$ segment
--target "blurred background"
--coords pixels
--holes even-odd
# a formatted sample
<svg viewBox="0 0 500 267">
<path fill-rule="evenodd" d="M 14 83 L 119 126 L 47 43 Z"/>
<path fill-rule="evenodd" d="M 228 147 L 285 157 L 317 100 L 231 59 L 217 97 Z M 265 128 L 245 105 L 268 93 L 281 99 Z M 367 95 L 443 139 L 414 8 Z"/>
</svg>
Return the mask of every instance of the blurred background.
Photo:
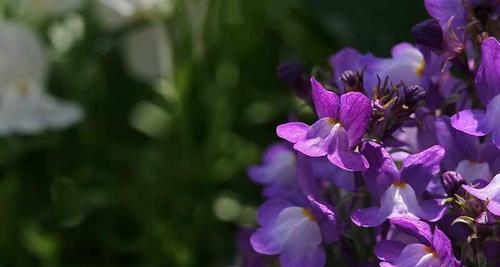
<svg viewBox="0 0 500 267">
<path fill-rule="evenodd" d="M 28 134 L 11 133 L 0 138 L 0 266 L 173 266 L 177 267 L 228 266 L 236 262 L 234 235 L 239 226 L 253 226 L 255 209 L 261 201 L 259 188 L 246 178 L 246 167 L 259 161 L 262 150 L 275 139 L 275 126 L 301 105 L 276 77 L 276 69 L 280 62 L 295 60 L 311 69 L 316 66 L 327 68 L 327 58 L 345 45 L 386 57 L 394 43 L 411 40 L 410 27 L 426 17 L 422 1 L 253 0 L 4 0 L 0 3 L 2 22 L 21 24 L 39 36 L 48 63 L 45 89 L 53 96 L 79 104 L 84 112 L 82 119 L 70 127 Z M 6 60 L 3 50 L 0 45 L 0 59 Z"/>
</svg>

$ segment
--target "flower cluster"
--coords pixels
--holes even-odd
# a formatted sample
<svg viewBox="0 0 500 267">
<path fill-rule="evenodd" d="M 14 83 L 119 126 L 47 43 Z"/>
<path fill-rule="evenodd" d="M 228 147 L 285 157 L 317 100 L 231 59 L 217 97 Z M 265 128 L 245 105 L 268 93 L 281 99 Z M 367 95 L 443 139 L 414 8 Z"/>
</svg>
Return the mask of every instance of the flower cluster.
<svg viewBox="0 0 500 267">
<path fill-rule="evenodd" d="M 291 121 L 277 126 L 276 133 L 283 141 L 271 145 L 263 155 L 262 164 L 250 167 L 248 174 L 252 180 L 264 187 L 263 194 L 266 200 L 257 211 L 257 227 L 240 239 L 243 266 L 269 266 L 275 262 L 284 267 L 323 267 L 329 262 L 342 262 L 350 266 L 364 266 L 378 263 L 383 266 L 498 266 L 500 245 L 500 102 L 500 2 L 493 0 L 425 0 L 425 7 L 432 18 L 418 24 L 411 30 L 417 44 L 401 43 L 393 46 L 390 58 L 379 58 L 371 54 L 363 54 L 351 48 L 342 49 L 329 59 L 333 77 L 322 82 L 319 76 L 309 78 L 304 68 L 294 63 L 283 64 L 278 70 L 279 78 L 293 88 L 299 97 L 312 105 L 318 119 L 310 123 Z"/>
</svg>

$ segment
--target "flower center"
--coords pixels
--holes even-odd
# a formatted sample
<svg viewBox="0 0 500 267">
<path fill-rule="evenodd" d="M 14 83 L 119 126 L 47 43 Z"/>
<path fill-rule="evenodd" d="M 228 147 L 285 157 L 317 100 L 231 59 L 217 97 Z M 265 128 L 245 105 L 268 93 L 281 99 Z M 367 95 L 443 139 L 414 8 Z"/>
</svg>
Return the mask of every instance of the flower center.
<svg viewBox="0 0 500 267">
<path fill-rule="evenodd" d="M 424 60 L 422 60 L 418 66 L 416 70 L 416 74 L 420 77 L 423 76 L 425 69 L 425 65 L 426 65 Z"/>
<path fill-rule="evenodd" d="M 434 251 L 431 247 L 427 246 L 426 247 L 425 245 L 423 249 L 426 254 L 432 254 L 432 256 L 437 258 L 438 256 L 436 252 L 437 251 Z"/>
<path fill-rule="evenodd" d="M 28 90 L 28 85 L 26 81 L 20 80 L 16 82 L 16 88 L 21 95 L 24 96 L 27 94 Z"/>
<path fill-rule="evenodd" d="M 330 117 L 327 119 L 327 123 L 333 126 L 338 123 L 336 120 L 336 119 Z"/>
<path fill-rule="evenodd" d="M 316 219 L 309 209 L 303 208 L 302 211 L 303 211 L 303 215 L 307 218 L 312 221 L 316 221 Z"/>
<path fill-rule="evenodd" d="M 406 183 L 402 181 L 397 181 L 393 183 L 394 186 L 398 188 L 405 188 L 407 184 L 408 183 Z"/>
</svg>

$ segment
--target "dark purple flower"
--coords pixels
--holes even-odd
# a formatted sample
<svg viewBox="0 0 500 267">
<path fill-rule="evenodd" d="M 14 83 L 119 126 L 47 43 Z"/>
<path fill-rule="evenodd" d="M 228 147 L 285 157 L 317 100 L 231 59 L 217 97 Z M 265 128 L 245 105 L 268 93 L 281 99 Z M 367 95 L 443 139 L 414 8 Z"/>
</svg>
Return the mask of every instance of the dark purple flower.
<svg viewBox="0 0 500 267">
<path fill-rule="evenodd" d="M 442 176 L 442 184 L 444 189 L 449 196 L 453 196 L 461 187 L 462 185 L 466 183 L 465 179 L 459 173 L 451 171 L 447 171 L 449 172 L 445 172 Z"/>
<path fill-rule="evenodd" d="M 465 28 L 467 23 L 466 14 L 467 13 L 463 3 L 467 1 L 459 0 L 425 0 L 425 6 L 429 14 L 440 23 L 443 34 L 443 39 L 445 43 L 446 50 L 454 54 L 461 52 L 464 46 L 464 42 Z"/>
<path fill-rule="evenodd" d="M 338 237 L 336 230 L 336 219 L 332 208 L 325 204 L 321 203 L 308 196 L 309 202 L 306 207 L 296 206 L 286 200 L 278 199 L 272 199 L 267 201 L 258 209 L 257 220 L 261 227 L 251 236 L 251 243 L 255 251 L 267 255 L 279 255 L 280 262 L 283 267 L 323 267 L 326 261 L 326 256 L 322 244 L 336 241 Z"/>
<path fill-rule="evenodd" d="M 424 219 L 430 221 L 436 221 L 440 219 L 448 207 L 443 204 L 441 199 L 420 200 L 429 183 L 432 179 L 436 179 L 440 169 L 440 164 L 444 155 L 444 150 L 439 146 L 434 146 L 418 154 L 412 155 L 408 157 L 403 161 L 401 170 L 398 169 L 394 161 L 388 152 L 381 145 L 371 142 L 367 142 L 363 147 L 362 152 L 366 156 L 370 163 L 370 168 L 362 174 L 370 193 L 376 201 L 380 203 L 380 207 L 371 207 L 358 210 L 351 215 L 351 219 L 356 225 L 364 227 L 373 227 L 381 224 L 388 219 L 403 217 L 415 219 Z"/>
<path fill-rule="evenodd" d="M 497 174 L 491 181 L 488 185 L 483 188 L 479 189 L 468 185 L 462 185 L 465 190 L 479 199 L 487 202 L 487 208 L 489 211 L 497 216 L 500 216 L 500 174 Z"/>
<path fill-rule="evenodd" d="M 413 242 L 402 242 L 394 240 L 383 240 L 378 243 L 375 249 L 375 254 L 382 262 L 379 266 L 386 267 L 411 267 L 415 266 L 438 267 L 445 266 L 456 267 L 460 266 L 459 261 L 453 255 L 451 242 L 448 238 L 441 230 L 435 227 L 433 232 L 427 223 L 421 221 L 403 218 L 395 218 L 390 221 L 397 229 L 414 238 Z"/>
<path fill-rule="evenodd" d="M 486 257 L 488 264 L 488 266 L 496 266 L 496 267 L 500 266 L 500 256 L 499 258 L 500 252 L 500 241 L 494 240 L 489 239 L 484 242 L 484 253 Z"/>
<path fill-rule="evenodd" d="M 414 26 L 411 30 L 412 34 L 415 39 L 417 44 L 423 45 L 437 50 L 441 50 L 443 45 L 443 33 L 440 25 L 438 21 L 434 19 L 428 19 L 421 22 Z"/>
<path fill-rule="evenodd" d="M 307 79 L 307 73 L 303 67 L 297 63 L 293 62 L 287 62 L 279 65 L 277 71 L 278 76 L 279 80 L 286 84 L 286 85 L 292 89 L 297 96 L 307 101 L 310 101 L 311 95 L 310 96 L 311 91 L 310 84 Z"/>
<path fill-rule="evenodd" d="M 327 90 L 312 77 L 312 95 L 315 109 L 319 119 L 312 126 L 299 122 L 293 122 L 280 125 L 276 128 L 278 136 L 285 139 L 294 144 L 294 149 L 310 157 L 320 157 L 327 156 L 331 163 L 345 170 L 358 171 L 366 170 L 368 167 L 368 163 L 362 154 L 355 152 L 355 147 L 359 144 L 366 130 L 371 116 L 372 108 L 370 99 L 361 93 L 357 92 L 350 92 L 339 96 L 333 92 Z"/>
</svg>

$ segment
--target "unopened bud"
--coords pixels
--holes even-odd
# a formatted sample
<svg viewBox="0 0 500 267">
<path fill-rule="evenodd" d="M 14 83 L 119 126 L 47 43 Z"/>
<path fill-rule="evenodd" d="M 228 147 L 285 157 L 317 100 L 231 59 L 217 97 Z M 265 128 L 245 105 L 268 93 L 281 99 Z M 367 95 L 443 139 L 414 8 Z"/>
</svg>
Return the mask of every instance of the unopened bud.
<svg viewBox="0 0 500 267">
<path fill-rule="evenodd" d="M 409 86 L 405 86 L 404 89 L 404 97 L 403 95 L 404 100 L 404 104 L 410 107 L 417 105 L 420 101 L 424 99 L 426 95 L 426 92 L 424 88 L 418 85 L 411 85 Z"/>
<path fill-rule="evenodd" d="M 310 97 L 310 84 L 307 78 L 307 74 L 303 67 L 299 64 L 294 62 L 287 62 L 279 65 L 277 71 L 278 79 L 292 89 L 297 96 L 307 101 Z"/>
<path fill-rule="evenodd" d="M 465 179 L 459 173 L 452 171 L 448 171 L 443 174 L 441 178 L 443 178 L 441 180 L 443 187 L 445 191 L 449 196 L 453 196 L 454 194 L 458 192 L 462 185 L 466 183 Z"/>
<path fill-rule="evenodd" d="M 443 33 L 440 25 L 438 21 L 434 19 L 430 19 L 423 21 L 412 27 L 411 32 L 417 44 L 424 45 L 433 48 L 437 50 L 441 50 L 443 45 Z"/>
</svg>

